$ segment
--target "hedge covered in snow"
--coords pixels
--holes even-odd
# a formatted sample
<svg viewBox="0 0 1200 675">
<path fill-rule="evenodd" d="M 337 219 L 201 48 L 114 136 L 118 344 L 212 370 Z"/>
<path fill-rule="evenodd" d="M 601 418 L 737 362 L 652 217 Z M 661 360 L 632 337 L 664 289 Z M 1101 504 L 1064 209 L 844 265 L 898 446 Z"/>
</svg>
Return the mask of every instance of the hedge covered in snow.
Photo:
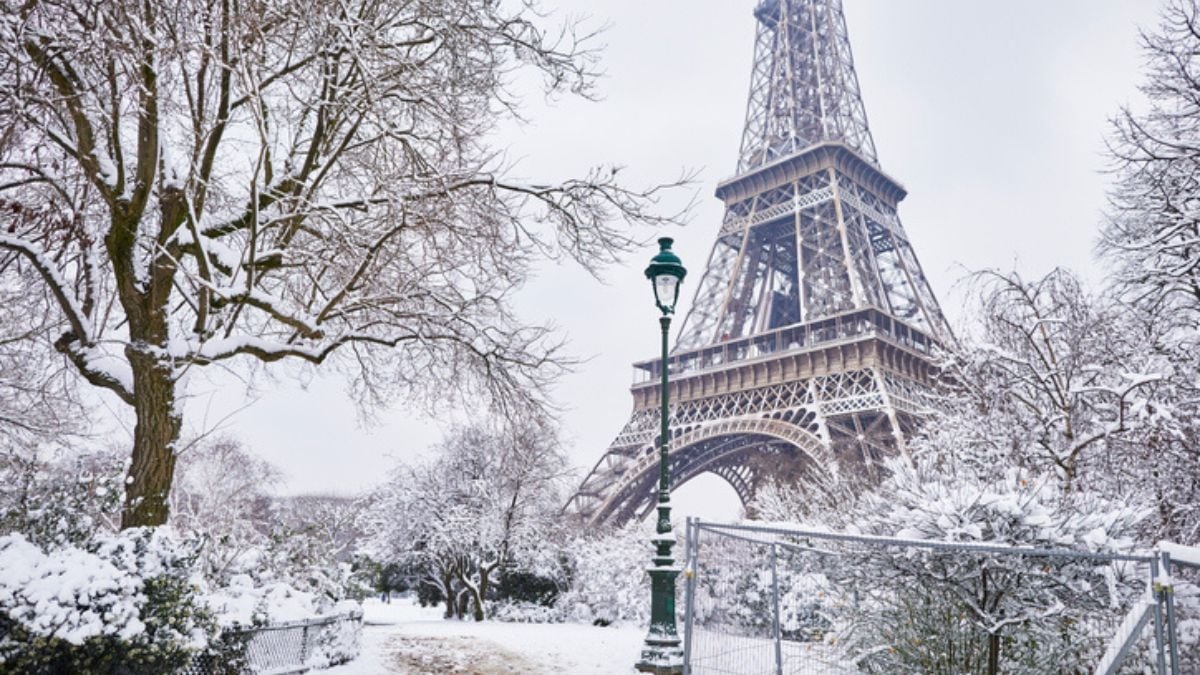
<svg viewBox="0 0 1200 675">
<path fill-rule="evenodd" d="M 134 529 L 111 535 L 98 536 L 84 546 L 67 545 L 44 550 L 16 533 L 0 537 L 0 672 L 107 672 L 158 673 L 179 669 L 193 654 L 215 647 L 217 626 L 211 613 L 198 601 L 191 578 L 194 548 L 161 531 Z"/>
<path fill-rule="evenodd" d="M 19 533 L 0 536 L 0 673 L 160 673 L 177 671 L 195 660 L 237 667 L 252 662 L 256 627 L 316 619 L 324 615 L 361 615 L 355 601 L 336 603 L 278 582 L 256 586 L 248 576 L 237 576 L 225 587 L 212 588 L 197 574 L 199 542 L 180 539 L 169 528 L 127 530 L 114 534 L 93 536 L 87 543 L 38 546 Z M 305 666 L 319 667 L 352 659 L 358 652 L 359 621 L 331 621 L 314 630 Z"/>
</svg>

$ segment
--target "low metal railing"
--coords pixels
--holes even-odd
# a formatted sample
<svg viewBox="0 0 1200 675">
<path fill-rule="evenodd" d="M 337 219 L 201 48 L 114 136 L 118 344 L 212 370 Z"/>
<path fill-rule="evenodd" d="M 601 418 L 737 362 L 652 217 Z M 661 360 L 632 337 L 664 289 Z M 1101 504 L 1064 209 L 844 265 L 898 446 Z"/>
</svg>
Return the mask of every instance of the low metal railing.
<svg viewBox="0 0 1200 675">
<path fill-rule="evenodd" d="M 326 668 L 348 662 L 358 656 L 363 615 L 360 610 L 346 613 L 253 627 L 225 629 L 221 637 L 224 648 L 220 654 L 205 654 L 198 656 L 181 672 L 185 675 L 227 675 L 247 673 L 258 675 L 282 675 Z"/>
</svg>

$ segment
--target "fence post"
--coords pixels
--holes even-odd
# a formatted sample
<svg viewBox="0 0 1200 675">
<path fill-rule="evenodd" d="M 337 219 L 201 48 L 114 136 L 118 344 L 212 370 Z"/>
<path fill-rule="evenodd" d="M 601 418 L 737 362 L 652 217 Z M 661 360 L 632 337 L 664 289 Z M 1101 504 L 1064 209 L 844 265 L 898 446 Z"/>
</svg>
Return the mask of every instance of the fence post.
<svg viewBox="0 0 1200 675">
<path fill-rule="evenodd" d="M 1155 643 L 1156 665 L 1156 674 L 1161 675 L 1166 675 L 1166 668 L 1164 648 L 1164 635 L 1162 603 L 1162 595 L 1158 577 L 1161 554 L 1156 552 L 1151 561 L 1150 569 L 1151 573 L 1151 588 L 1154 600 Z"/>
<path fill-rule="evenodd" d="M 685 593 L 684 658 L 684 673 L 691 673 L 691 658 L 692 640 L 695 610 L 695 587 L 697 582 L 699 546 L 699 519 L 690 516 L 686 518 L 685 537 L 686 546 L 685 559 Z"/>
<path fill-rule="evenodd" d="M 309 627 L 308 623 L 305 623 L 302 628 L 301 643 L 301 659 L 300 666 L 303 667 L 308 661 L 309 639 L 308 635 L 309 631 Z"/>
<path fill-rule="evenodd" d="M 771 570 L 773 605 L 773 630 L 775 671 L 776 675 L 782 675 L 781 632 L 780 609 L 780 598 L 777 569 L 777 543 L 771 543 Z"/>
<path fill-rule="evenodd" d="M 1160 551 L 1165 579 L 1161 587 L 1166 606 L 1166 621 L 1170 663 L 1170 671 L 1172 675 L 1179 675 L 1178 644 L 1178 636 L 1174 606 L 1174 579 L 1170 553 L 1166 551 Z"/>
</svg>

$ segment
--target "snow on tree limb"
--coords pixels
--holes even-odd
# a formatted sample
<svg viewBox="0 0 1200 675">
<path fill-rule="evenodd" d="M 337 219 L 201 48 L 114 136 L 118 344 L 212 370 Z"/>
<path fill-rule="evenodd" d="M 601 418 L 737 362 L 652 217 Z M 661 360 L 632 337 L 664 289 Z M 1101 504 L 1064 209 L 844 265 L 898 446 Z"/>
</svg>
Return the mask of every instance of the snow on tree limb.
<svg viewBox="0 0 1200 675">
<path fill-rule="evenodd" d="M 629 227 L 674 224 L 681 214 L 659 213 L 662 192 L 688 179 L 637 189 L 620 182 L 617 168 L 601 166 L 578 177 L 544 181 L 518 181 L 489 136 L 499 119 L 519 115 L 518 98 L 508 85 L 519 70 L 542 76 L 546 94 L 590 94 L 598 76 L 592 36 L 572 22 L 556 28 L 530 4 L 459 0 L 431 3 L 266 0 L 254 6 L 188 0 L 166 7 L 127 0 L 23 4 L 0 29 L 0 206 L 17 214 L 3 241 L 27 241 L 39 254 L 31 262 L 60 275 L 20 279 L 29 292 L 55 292 L 75 338 L 56 343 L 87 382 L 113 391 L 138 412 L 134 475 L 156 479 L 140 517 L 161 519 L 171 475 L 169 451 L 179 434 L 175 405 L 180 369 L 239 358 L 336 364 L 351 373 L 364 406 L 403 396 L 427 402 L 481 397 L 499 409 L 545 405 L 546 385 L 570 363 L 547 330 L 518 320 L 510 301 L 540 258 L 571 259 L 595 275 L 647 236 Z M 129 371 L 109 367 L 115 358 L 127 361 Z"/>
</svg>

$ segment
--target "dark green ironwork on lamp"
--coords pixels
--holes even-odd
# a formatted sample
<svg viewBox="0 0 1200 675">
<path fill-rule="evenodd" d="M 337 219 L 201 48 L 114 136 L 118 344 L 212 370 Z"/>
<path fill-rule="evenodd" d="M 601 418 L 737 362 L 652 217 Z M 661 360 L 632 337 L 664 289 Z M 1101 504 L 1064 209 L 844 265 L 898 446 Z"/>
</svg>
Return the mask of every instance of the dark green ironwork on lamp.
<svg viewBox="0 0 1200 675">
<path fill-rule="evenodd" d="M 650 570 L 652 589 L 650 626 L 640 659 L 636 666 L 639 671 L 661 675 L 675 675 L 683 673 L 683 651 L 676 627 L 675 610 L 675 596 L 676 580 L 679 570 L 675 567 L 671 551 L 675 541 L 670 521 L 668 447 L 669 398 L 668 379 L 668 337 L 671 317 L 674 313 L 680 286 L 686 272 L 679 257 L 670 249 L 674 239 L 665 237 L 658 240 L 660 249 L 644 272 L 653 285 L 656 304 L 661 313 L 661 397 L 660 468 L 656 534 L 652 540 L 656 550 Z"/>
</svg>

